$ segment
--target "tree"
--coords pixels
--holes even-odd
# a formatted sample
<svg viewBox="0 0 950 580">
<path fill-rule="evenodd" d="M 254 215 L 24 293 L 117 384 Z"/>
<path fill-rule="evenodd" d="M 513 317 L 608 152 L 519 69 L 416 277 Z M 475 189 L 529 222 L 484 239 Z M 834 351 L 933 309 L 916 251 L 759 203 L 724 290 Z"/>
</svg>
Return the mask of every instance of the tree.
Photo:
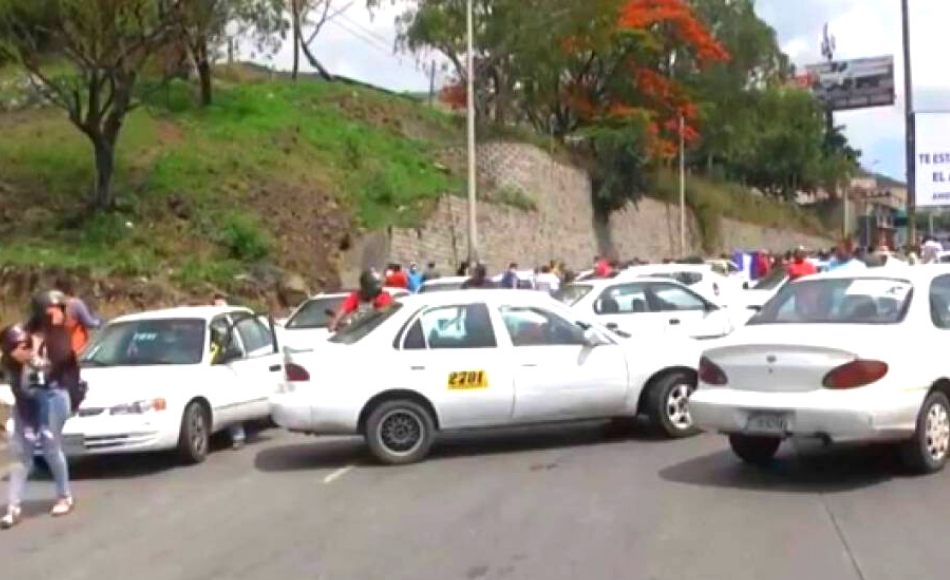
<svg viewBox="0 0 950 580">
<path fill-rule="evenodd" d="M 343 3 L 333 0 L 289 0 L 290 4 L 291 22 L 293 45 L 293 58 L 292 79 L 297 80 L 299 72 L 300 57 L 301 51 L 309 62 L 325 80 L 333 80 L 332 75 L 313 54 L 311 46 L 327 22 L 343 13 L 351 6 L 353 2 Z M 305 27 L 310 27 L 309 35 L 304 32 Z"/>
<path fill-rule="evenodd" d="M 228 25 L 234 25 L 246 36 L 255 41 L 259 47 L 278 48 L 287 26 L 283 13 L 284 0 L 181 0 L 176 16 L 183 50 L 187 55 L 198 75 L 200 87 L 200 101 L 203 106 L 211 105 L 213 98 L 213 66 L 219 49 L 228 39 Z"/>
<path fill-rule="evenodd" d="M 0 52 L 18 63 L 29 73 L 29 78 L 50 102 L 66 111 L 70 120 L 90 141 L 93 147 L 97 174 L 92 204 L 97 209 L 111 208 L 115 202 L 112 184 L 116 146 L 125 117 L 136 105 L 134 99 L 140 72 L 154 53 L 173 39 L 176 25 L 174 15 L 180 7 L 180 0 L 164 2 L 160 0 L 0 0 Z M 68 64 L 68 72 L 59 73 L 56 63 Z M 48 39 L 47 51 L 40 51 L 42 37 Z"/>
</svg>

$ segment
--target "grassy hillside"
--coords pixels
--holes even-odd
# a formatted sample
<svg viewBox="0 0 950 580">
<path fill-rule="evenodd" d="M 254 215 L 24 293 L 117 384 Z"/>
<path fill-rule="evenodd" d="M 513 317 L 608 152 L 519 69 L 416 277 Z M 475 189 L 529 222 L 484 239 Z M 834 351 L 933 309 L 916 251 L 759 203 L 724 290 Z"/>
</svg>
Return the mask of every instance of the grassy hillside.
<svg viewBox="0 0 950 580">
<path fill-rule="evenodd" d="M 437 153 L 454 143 L 459 133 L 451 118 L 420 106 L 410 99 L 348 85 L 306 81 L 295 84 L 282 80 L 270 81 L 244 68 L 223 72 L 213 107 L 203 111 L 194 106 L 193 87 L 179 82 L 155 92 L 128 119 L 120 139 L 116 180 L 120 210 L 113 215 L 93 217 L 82 206 L 94 180 L 90 146 L 57 109 L 33 109 L 0 115 L 0 264 L 82 268 L 119 276 L 164 276 L 181 287 L 228 286 L 244 265 L 270 255 L 282 265 L 309 275 L 330 267 L 329 256 L 345 244 L 352 225 L 371 227 L 411 224 L 423 216 L 426 205 L 443 193 L 461 186 L 437 161 Z"/>
</svg>

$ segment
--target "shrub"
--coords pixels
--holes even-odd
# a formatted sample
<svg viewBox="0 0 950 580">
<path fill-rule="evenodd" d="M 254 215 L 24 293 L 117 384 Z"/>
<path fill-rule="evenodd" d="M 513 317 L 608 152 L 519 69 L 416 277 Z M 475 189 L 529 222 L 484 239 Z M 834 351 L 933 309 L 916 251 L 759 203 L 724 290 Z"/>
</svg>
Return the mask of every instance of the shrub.
<svg viewBox="0 0 950 580">
<path fill-rule="evenodd" d="M 225 218 L 219 234 L 219 242 L 229 253 L 230 257 L 244 261 L 256 261 L 264 258 L 269 254 L 271 247 L 271 240 L 258 221 L 252 216 L 245 214 L 232 213 Z"/>
</svg>

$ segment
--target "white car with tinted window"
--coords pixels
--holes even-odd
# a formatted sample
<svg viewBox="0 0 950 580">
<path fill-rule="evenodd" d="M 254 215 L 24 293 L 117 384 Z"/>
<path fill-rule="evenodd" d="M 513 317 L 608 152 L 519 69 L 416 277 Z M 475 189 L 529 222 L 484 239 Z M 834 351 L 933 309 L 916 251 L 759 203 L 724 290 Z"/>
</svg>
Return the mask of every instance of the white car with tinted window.
<svg viewBox="0 0 950 580">
<path fill-rule="evenodd" d="M 711 264 L 687 264 L 671 263 L 634 266 L 621 271 L 615 278 L 625 280 L 633 278 L 664 278 L 671 279 L 689 288 L 709 301 L 723 307 L 731 306 L 742 290 L 743 281 L 737 277 L 731 277 L 716 271 Z"/>
<path fill-rule="evenodd" d="M 209 437 L 235 423 L 262 420 L 269 417 L 269 399 L 283 383 L 283 361 L 273 337 L 273 331 L 250 311 L 232 307 L 187 307 L 130 315 L 113 320 L 99 332 L 81 358 L 82 377 L 89 385 L 88 393 L 77 414 L 66 422 L 63 433 L 64 449 L 68 456 L 119 454 L 175 450 L 184 461 L 194 464 L 203 461 L 208 451 Z M 220 343 L 212 347 L 212 336 L 221 338 Z"/>
<path fill-rule="evenodd" d="M 691 396 L 690 407 L 695 422 L 701 428 L 727 434 L 737 456 L 754 464 L 768 464 L 785 438 L 808 437 L 831 441 L 899 441 L 908 464 L 921 472 L 937 471 L 946 463 L 950 438 L 950 369 L 945 346 L 950 335 L 950 268 L 940 265 L 819 274 L 786 285 L 750 323 L 704 354 L 700 367 L 699 389 Z"/>
<path fill-rule="evenodd" d="M 592 279 L 565 285 L 554 296 L 582 316 L 593 316 L 597 321 L 611 329 L 622 331 L 625 335 L 640 336 L 676 335 L 699 339 L 720 338 L 732 332 L 736 325 L 733 321 L 729 310 L 721 307 L 689 288 L 671 279 L 634 277 L 630 278 L 617 277 L 609 279 Z"/>
<path fill-rule="evenodd" d="M 472 290 L 407 297 L 386 310 L 370 314 L 335 335 L 318 352 L 288 352 L 285 362 L 287 378 L 286 392 L 273 397 L 271 409 L 275 422 L 291 431 L 325 435 L 363 434 L 374 455 L 385 463 L 407 463 L 424 459 L 438 433 L 559 421 L 650 416 L 669 437 L 694 434 L 687 401 L 694 384 L 699 348 L 693 341 L 668 336 L 622 341 L 590 316 L 582 316 L 542 293 L 519 290 Z"/>
</svg>

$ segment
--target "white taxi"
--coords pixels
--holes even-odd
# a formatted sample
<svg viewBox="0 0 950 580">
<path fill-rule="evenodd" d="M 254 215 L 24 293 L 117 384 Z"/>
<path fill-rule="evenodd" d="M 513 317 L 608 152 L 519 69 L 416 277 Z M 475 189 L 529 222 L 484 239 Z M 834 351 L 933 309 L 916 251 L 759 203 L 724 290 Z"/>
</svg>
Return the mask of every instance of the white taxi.
<svg viewBox="0 0 950 580">
<path fill-rule="evenodd" d="M 580 315 L 542 293 L 512 290 L 468 290 L 407 297 L 386 310 L 370 314 L 338 333 L 316 352 L 288 352 L 285 362 L 287 391 L 272 398 L 271 411 L 275 422 L 291 431 L 315 434 L 362 434 L 375 456 L 385 463 L 409 463 L 425 458 L 438 432 L 571 420 L 649 415 L 669 437 L 680 437 L 695 433 L 686 401 L 694 386 L 700 347 L 692 340 L 670 337 L 621 340 L 591 317 Z"/>
<path fill-rule="evenodd" d="M 689 404 L 697 427 L 727 434 L 734 452 L 745 461 L 761 465 L 770 462 L 782 440 L 791 437 L 815 437 L 827 442 L 889 440 L 901 441 L 906 462 L 921 473 L 942 469 L 950 450 L 950 369 L 945 344 L 950 335 L 950 267 L 936 265 L 910 268 L 818 274 L 786 285 L 747 325 L 704 354 L 699 370 L 700 383 Z"/>
<path fill-rule="evenodd" d="M 68 456 L 116 454 L 174 450 L 189 464 L 205 460 L 210 435 L 238 422 L 261 420 L 269 417 L 269 399 L 283 382 L 283 361 L 272 332 L 253 312 L 233 307 L 185 307 L 126 316 L 114 320 L 101 330 L 84 352 L 81 362 L 83 379 L 89 383 L 88 393 L 77 414 L 66 422 L 63 433 L 64 448 Z"/>
<path fill-rule="evenodd" d="M 619 277 L 613 278 L 588 280 L 565 285 L 554 296 L 581 315 L 595 316 L 596 320 L 613 330 L 620 330 L 626 335 L 646 335 L 673 334 L 699 339 L 710 339 L 726 336 L 737 326 L 729 309 L 721 307 L 712 301 L 680 283 L 667 278 L 647 278 L 641 277 L 625 278 Z"/>
</svg>

